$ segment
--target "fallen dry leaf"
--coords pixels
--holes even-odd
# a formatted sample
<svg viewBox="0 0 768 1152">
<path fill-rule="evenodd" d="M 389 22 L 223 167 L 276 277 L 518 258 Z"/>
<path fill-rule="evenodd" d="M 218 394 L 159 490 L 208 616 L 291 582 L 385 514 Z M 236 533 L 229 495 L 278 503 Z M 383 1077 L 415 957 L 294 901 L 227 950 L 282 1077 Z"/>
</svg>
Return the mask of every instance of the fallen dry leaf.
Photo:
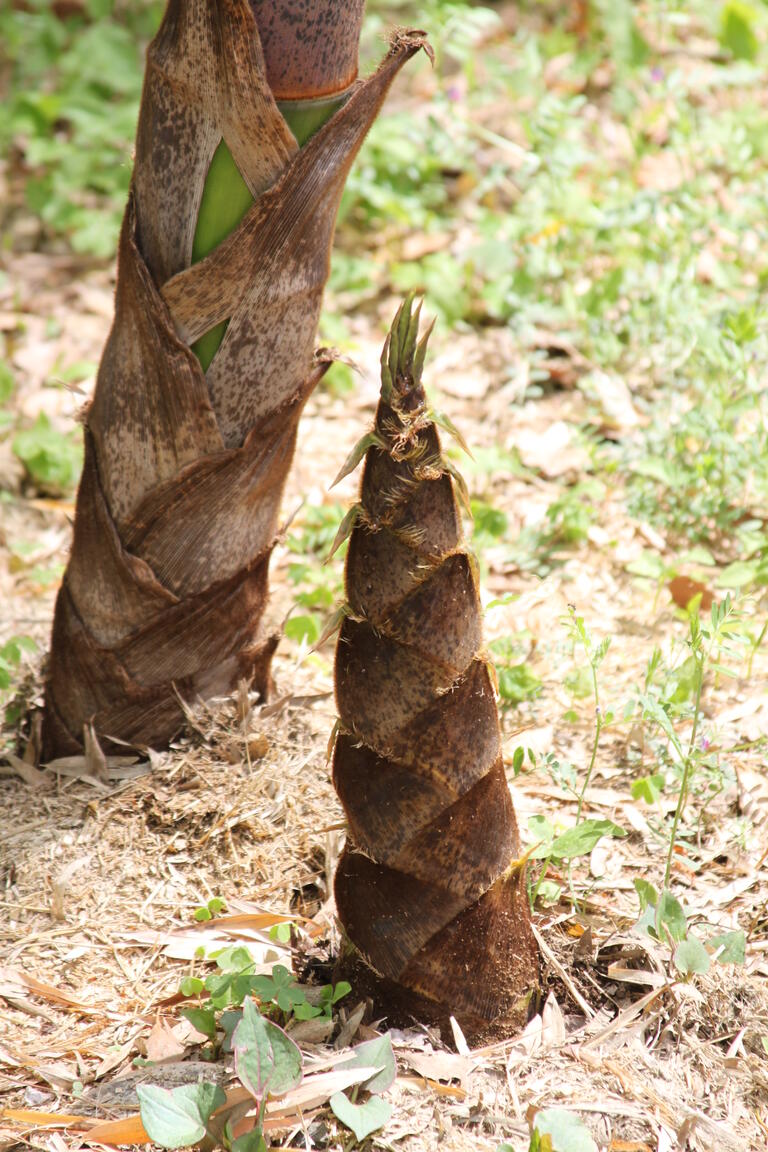
<svg viewBox="0 0 768 1152">
<path fill-rule="evenodd" d="M 150 1141 L 141 1121 L 141 1117 L 137 1114 L 116 1120 L 106 1121 L 95 1124 L 84 1133 L 84 1137 L 88 1143 L 95 1143 L 111 1145 L 123 1145 L 149 1143 Z"/>
<path fill-rule="evenodd" d="M 0 765 L 0 776 L 16 776 L 20 778 L 31 788 L 44 791 L 52 787 L 53 782 L 47 775 L 10 751 L 3 751 L 3 758 L 7 761 L 7 765 Z"/>
<path fill-rule="evenodd" d="M 538 1013 L 528 1023 L 523 1031 L 511 1045 L 506 1066 L 510 1069 L 526 1061 L 540 1049 L 542 1044 L 542 1016 Z"/>
<path fill-rule="evenodd" d="M 90 1015 L 102 1013 L 102 1009 L 85 1003 L 66 992 L 56 988 L 29 975 L 17 968 L 7 967 L 0 967 L 0 995 L 8 995 L 7 988 L 11 989 L 10 995 L 17 995 L 21 992 L 31 991 L 47 1001 Z"/>
<path fill-rule="evenodd" d="M 334 1044 L 335 1048 L 340 1050 L 349 1047 L 357 1034 L 367 1007 L 366 1002 L 360 1002 L 354 1008 L 343 1011 L 342 1016 L 343 1021 L 342 1026 Z"/>
<path fill-rule="evenodd" d="M 449 1081 L 456 1080 L 466 1089 L 472 1071 L 477 1065 L 478 1060 L 446 1051 L 436 1051 L 429 1045 L 423 1050 L 398 1049 L 397 1055 L 408 1065 L 429 1081 Z"/>
<path fill-rule="evenodd" d="M 325 1043 L 329 1041 L 335 1027 L 335 1022 L 330 1018 L 323 1016 L 307 1020 L 298 1021 L 288 1029 L 289 1036 L 298 1044 L 310 1044 L 315 1045 Z"/>
<path fill-rule="evenodd" d="M 542 1020 L 541 1041 L 545 1047 L 554 1047 L 564 1043 L 566 1036 L 565 1024 L 561 1009 L 553 992 L 550 992 L 544 1005 L 541 1018 Z"/>
<path fill-rule="evenodd" d="M 93 1124 L 92 1118 L 78 1115 L 21 1109 L 4 1109 L 0 1114 L 0 1118 L 24 1125 L 31 1129 L 51 1127 L 56 1128 L 76 1128 L 87 1127 Z"/>
<path fill-rule="evenodd" d="M 668 582 L 667 586 L 674 602 L 679 607 L 685 609 L 692 599 L 701 594 L 701 609 L 708 612 L 711 607 L 714 599 L 712 594 L 705 585 L 698 581 L 684 575 L 678 575 Z"/>
<path fill-rule="evenodd" d="M 405 1076 L 398 1076 L 397 1083 L 418 1090 L 426 1089 L 439 1096 L 446 1096 L 455 1098 L 459 1100 L 464 1100 L 468 1092 L 460 1086 L 442 1083 L 425 1077 Z"/>
<path fill-rule="evenodd" d="M 200 930 L 186 929 L 179 932 L 160 932 L 149 929 L 119 934 L 117 939 L 162 949 L 162 954 L 175 959 L 192 960 L 200 947 L 204 948 L 206 953 L 229 946 L 233 937 L 245 941 L 256 965 L 254 974 L 270 974 L 273 964 L 279 962 L 285 963 L 290 967 L 290 950 L 279 943 L 246 928 L 241 928 L 236 932 L 223 932 L 209 926 L 214 922 L 208 921 Z"/>
<path fill-rule="evenodd" d="M 58 1091 L 69 1091 L 74 1083 L 79 1077 L 79 1072 L 75 1065 L 59 1061 L 46 1064 L 37 1064 L 30 1062 L 28 1066 L 34 1070 L 37 1076 L 44 1080 Z"/>
<path fill-rule="evenodd" d="M 768 694 L 764 693 L 740 699 L 735 705 L 719 714 L 717 723 L 722 726 L 735 726 L 740 738 L 749 743 L 753 743 L 768 735 Z"/>
<path fill-rule="evenodd" d="M 306 1077 L 300 1085 L 277 1100 L 268 1101 L 266 1112 L 267 1116 L 272 1117 L 282 1116 L 302 1110 L 319 1106 L 329 1099 L 334 1093 L 364 1082 L 369 1079 L 380 1069 L 375 1066 L 334 1070 Z"/>
<path fill-rule="evenodd" d="M 528 467 L 536 470 L 548 478 L 557 478 L 567 473 L 584 471 L 588 465 L 589 457 L 587 451 L 576 441 L 574 426 L 562 420 L 556 420 L 540 432 L 522 428 L 519 433 L 512 436 L 511 444 L 518 448 L 523 463 Z"/>
<path fill-rule="evenodd" d="M 299 913 L 281 914 L 270 912 L 252 912 L 214 917 L 208 921 L 201 923 L 200 928 L 219 928 L 231 930 L 246 928 L 257 930 L 268 929 L 278 924 L 300 922 L 304 919 Z"/>
<path fill-rule="evenodd" d="M 679 187 L 686 177 L 679 158 L 674 152 L 667 150 L 657 154 L 648 153 L 643 156 L 637 166 L 636 173 L 636 181 L 639 187 L 651 189 L 658 192 L 672 191 Z"/>
<path fill-rule="evenodd" d="M 146 1058 L 153 1063 L 173 1061 L 182 1058 L 186 1051 L 186 1045 L 180 1042 L 165 1020 L 158 1016 L 146 1040 Z"/>
<path fill-rule="evenodd" d="M 583 379 L 580 386 L 588 393 L 593 393 L 599 404 L 606 422 L 611 427 L 619 430 L 635 428 L 642 422 L 634 406 L 631 393 L 624 379 L 617 375 L 595 370 Z"/>
<path fill-rule="evenodd" d="M 748 817 L 754 825 L 762 826 L 768 823 L 768 778 L 764 772 L 759 772 L 746 768 L 739 768 L 736 773 L 738 785 L 738 805 L 740 813 Z"/>
</svg>

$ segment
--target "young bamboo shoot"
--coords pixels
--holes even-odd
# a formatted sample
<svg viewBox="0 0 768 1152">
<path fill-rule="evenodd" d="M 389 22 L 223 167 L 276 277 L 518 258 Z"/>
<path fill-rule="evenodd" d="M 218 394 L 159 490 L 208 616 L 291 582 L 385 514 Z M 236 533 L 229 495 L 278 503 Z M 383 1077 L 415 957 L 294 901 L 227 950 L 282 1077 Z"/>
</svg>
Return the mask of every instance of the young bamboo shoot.
<svg viewBox="0 0 768 1152">
<path fill-rule="evenodd" d="M 507 1034 L 524 1024 L 538 983 L 538 952 L 532 932 L 517 828 L 503 762 L 493 674 L 483 653 L 481 610 L 476 562 L 464 544 L 456 496 L 465 491 L 458 473 L 444 457 L 421 381 L 429 331 L 418 341 L 419 310 L 412 312 L 410 298 L 396 315 L 382 355 L 382 389 L 373 432 L 368 438 L 360 501 L 354 514 L 346 568 L 347 611 L 336 648 L 336 692 L 340 723 L 333 756 L 333 779 L 348 819 L 348 841 L 336 874 L 335 891 L 341 925 L 355 949 L 380 979 L 381 1009 L 443 1023 L 453 1014 L 473 1038 Z"/>
</svg>

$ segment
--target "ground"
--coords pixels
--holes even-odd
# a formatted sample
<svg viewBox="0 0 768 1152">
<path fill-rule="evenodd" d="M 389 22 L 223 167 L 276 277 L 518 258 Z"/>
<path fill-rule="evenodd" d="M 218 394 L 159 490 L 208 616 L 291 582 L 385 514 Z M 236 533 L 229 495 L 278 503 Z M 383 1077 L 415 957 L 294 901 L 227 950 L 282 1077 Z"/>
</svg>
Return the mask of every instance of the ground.
<svg viewBox="0 0 768 1152">
<path fill-rule="evenodd" d="M 529 871 L 546 976 L 542 1003 L 523 1036 L 457 1056 L 418 1026 L 392 1032 L 399 1076 L 387 1094 L 394 1110 L 373 1148 L 526 1149 L 534 1110 L 558 1105 L 582 1117 L 601 1149 L 761 1149 L 768 1139 L 768 774 L 768 642 L 764 642 L 768 577 L 768 415 L 766 411 L 764 293 L 768 272 L 764 161 L 768 138 L 764 17 L 744 5 L 668 7 L 653 3 L 612 16 L 595 4 L 586 39 L 538 9 L 432 4 L 419 16 L 438 44 L 438 70 L 418 66 L 399 86 L 357 165 L 345 203 L 321 335 L 355 360 L 360 374 L 338 367 L 309 403 L 285 500 L 286 536 L 273 557 L 271 620 L 285 632 L 275 663 L 276 694 L 267 705 L 246 697 L 200 705 L 171 749 L 110 762 L 106 779 L 83 761 L 40 771 L 19 759 L 17 707 L 5 728 L 6 766 L 0 766 L 0 1093 L 0 1140 L 62 1152 L 100 1139 L 29 1113 L 124 1115 L 114 1085 L 142 1054 L 171 1060 L 153 1075 L 161 1083 L 200 1051 L 174 1000 L 182 977 L 211 970 L 194 949 L 245 941 L 263 965 L 290 963 L 303 984 L 323 983 L 339 945 L 330 882 L 345 832 L 326 757 L 335 715 L 332 687 L 333 640 L 311 649 L 341 596 L 341 561 L 321 564 L 358 481 L 353 474 L 330 492 L 331 480 L 373 417 L 381 340 L 403 290 L 418 289 L 438 321 L 425 377 L 432 400 L 460 429 L 473 455 L 449 448 L 470 485 L 490 651 L 497 665 L 509 779 L 524 842 L 539 846 Z M 66 559 L 78 462 L 76 426 L 111 319 L 113 261 L 72 251 L 62 229 L 24 199 L 29 170 L 11 150 L 1 176 L 8 189 L 0 305 L 8 418 L 0 427 L 0 644 L 18 635 L 36 642 L 35 653 L 5 654 L 13 678 L 3 702 L 37 703 L 56 586 Z M 274 1119 L 273 1139 L 311 1149 L 352 1147 L 319 1091 Z M 296 1032 L 313 1073 L 342 1045 L 373 1034 L 352 987 L 334 1027 Z M 616 834 L 584 838 L 571 857 L 556 837 L 586 820 L 613 821 Z M 391 11 L 374 4 L 364 48 L 370 58 Z M 221 916 L 197 924 L 194 910 L 216 896 L 226 903 Z M 270 937 L 269 926 L 288 917 L 297 924 L 290 946 Z M 657 904 L 655 935 L 635 927 L 649 899 Z M 112 209 L 95 199 L 108 236 Z"/>
</svg>

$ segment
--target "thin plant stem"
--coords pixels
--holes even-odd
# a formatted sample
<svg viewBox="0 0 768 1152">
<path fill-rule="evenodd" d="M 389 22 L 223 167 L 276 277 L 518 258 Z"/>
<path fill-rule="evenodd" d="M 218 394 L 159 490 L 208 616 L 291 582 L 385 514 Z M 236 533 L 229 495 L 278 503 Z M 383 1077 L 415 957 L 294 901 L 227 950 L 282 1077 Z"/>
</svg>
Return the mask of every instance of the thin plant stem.
<svg viewBox="0 0 768 1152">
<path fill-rule="evenodd" d="M 544 859 L 543 865 L 539 873 L 534 887 L 529 897 L 530 910 L 533 911 L 540 887 L 547 873 L 551 860 L 551 856 L 549 856 Z"/>
<path fill-rule="evenodd" d="M 751 679 L 754 658 L 762 643 L 768 629 L 768 619 L 767 619 L 756 641 L 752 644 L 748 660 L 747 671 L 747 679 Z"/>
<path fill-rule="evenodd" d="M 596 720 L 594 737 L 590 761 L 579 796 L 577 811 L 577 825 L 580 821 L 585 795 L 595 766 L 602 725 L 602 714 L 600 706 L 597 674 L 593 663 L 591 666 L 594 695 L 595 699 L 595 714 Z"/>
<path fill-rule="evenodd" d="M 595 766 L 602 725 L 602 715 L 599 700 L 599 693 L 596 667 L 590 660 L 595 701 L 595 731 L 590 760 L 581 790 L 578 799 L 576 825 L 580 823 L 585 796 Z M 568 881 L 572 904 L 576 908 L 577 904 L 572 875 L 573 861 L 568 860 Z"/>
<path fill-rule="evenodd" d="M 693 767 L 693 756 L 698 730 L 704 674 L 704 657 L 700 654 L 697 658 L 697 679 L 694 718 L 688 750 L 685 758 L 683 773 L 670 839 L 665 870 L 664 887 L 668 887 L 670 882 L 672 862 L 676 841 L 678 827 L 683 807 L 687 798 L 688 788 Z"/>
</svg>

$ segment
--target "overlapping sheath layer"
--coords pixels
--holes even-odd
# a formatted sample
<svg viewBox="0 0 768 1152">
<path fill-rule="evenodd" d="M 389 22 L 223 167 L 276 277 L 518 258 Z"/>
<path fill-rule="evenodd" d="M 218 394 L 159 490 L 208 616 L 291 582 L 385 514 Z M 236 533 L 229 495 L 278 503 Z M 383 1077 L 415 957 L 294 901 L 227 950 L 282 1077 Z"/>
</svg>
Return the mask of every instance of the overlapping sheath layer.
<svg viewBox="0 0 768 1152">
<path fill-rule="evenodd" d="M 399 68 L 423 45 L 423 37 L 406 33 L 397 38 L 377 72 L 355 86 L 343 106 L 300 151 L 270 92 L 253 9 L 247 0 L 171 0 L 149 54 L 138 130 L 133 185 L 120 239 L 115 321 L 104 352 L 87 421 L 85 467 L 77 502 L 73 551 L 57 602 L 46 689 L 43 756 L 71 754 L 82 748 L 83 724 L 93 721 L 97 735 L 160 747 L 184 722 L 184 702 L 230 692 L 243 676 L 264 691 L 275 640 L 261 633 L 270 553 L 277 533 L 281 492 L 293 455 L 297 423 L 306 399 L 328 364 L 312 357 L 338 202 L 351 164 Z M 191 266 L 192 245 L 203 187 L 213 154 L 223 139 L 256 201 L 239 226 L 205 259 Z M 222 319 L 230 323 L 206 373 L 189 345 Z"/>
<path fill-rule="evenodd" d="M 419 378 L 426 337 L 418 347 L 409 305 L 397 315 L 383 358 L 385 381 L 365 462 L 360 502 L 350 539 L 346 571 L 347 614 L 336 648 L 336 694 L 341 727 L 334 750 L 333 779 L 348 818 L 348 842 L 338 868 L 335 887 L 339 917 L 350 940 L 371 967 L 391 985 L 413 995 L 416 1015 L 431 1005 L 436 1019 L 454 1015 L 475 1035 L 504 1032 L 524 1022 L 538 973 L 537 950 L 531 931 L 523 871 L 510 865 L 519 854 L 518 834 L 502 758 L 499 724 L 490 669 L 482 653 L 481 611 L 475 562 L 463 543 L 452 470 L 445 461 Z"/>
</svg>

